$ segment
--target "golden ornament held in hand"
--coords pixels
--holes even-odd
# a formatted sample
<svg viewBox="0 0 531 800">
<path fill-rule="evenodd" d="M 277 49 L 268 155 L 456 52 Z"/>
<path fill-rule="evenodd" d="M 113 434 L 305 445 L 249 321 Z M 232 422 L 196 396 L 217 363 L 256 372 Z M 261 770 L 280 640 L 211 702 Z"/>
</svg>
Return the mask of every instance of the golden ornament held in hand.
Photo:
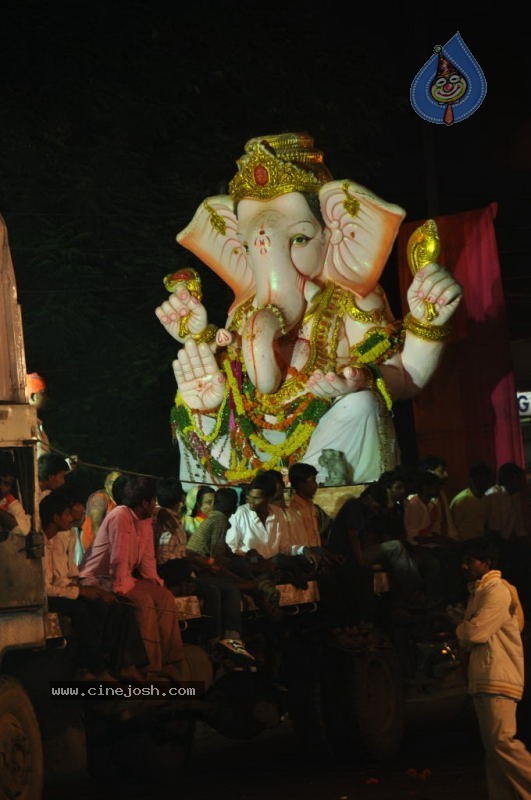
<svg viewBox="0 0 531 800">
<path fill-rule="evenodd" d="M 429 219 L 422 225 L 416 228 L 409 238 L 407 246 L 407 256 L 408 264 L 413 275 L 430 263 L 436 263 L 440 253 L 440 241 L 437 226 L 433 219 Z M 438 312 L 432 303 L 425 301 L 427 322 L 430 322 L 438 316 Z"/>
</svg>

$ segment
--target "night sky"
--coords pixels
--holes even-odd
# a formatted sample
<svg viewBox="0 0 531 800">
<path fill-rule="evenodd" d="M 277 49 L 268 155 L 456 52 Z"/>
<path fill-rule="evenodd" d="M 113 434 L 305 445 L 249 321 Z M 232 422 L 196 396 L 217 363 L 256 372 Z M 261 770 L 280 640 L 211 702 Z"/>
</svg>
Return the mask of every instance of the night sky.
<svg viewBox="0 0 531 800">
<path fill-rule="evenodd" d="M 0 212 L 6 221 L 17 279 L 25 333 L 28 369 L 46 376 L 51 399 L 44 421 L 53 445 L 88 462 L 162 474 L 176 469 L 177 455 L 170 442 L 168 418 L 175 388 L 171 364 L 177 350 L 154 316 L 154 308 L 166 297 L 162 276 L 188 264 L 200 269 L 211 320 L 223 325 L 231 293 L 174 240 L 204 198 L 224 191 L 248 137 L 294 129 L 312 133 L 334 178 L 351 178 L 407 210 L 407 221 L 499 203 L 496 227 L 512 339 L 530 337 L 529 293 L 531 128 L 528 44 L 520 24 L 439 17 L 431 23 L 423 13 L 375 24 L 351 22 L 324 4 L 195 3 L 172 12 L 154 3 L 134 2 L 118 7 L 111 3 L 47 4 L 21 1 L 4 4 L 2 12 L 2 91 L 0 143 Z M 458 31 L 480 64 L 489 85 L 486 98 L 476 114 L 450 128 L 425 122 L 410 108 L 410 84 L 437 44 L 443 44 Z M 389 267 L 382 281 L 398 315 L 396 273 Z"/>
</svg>

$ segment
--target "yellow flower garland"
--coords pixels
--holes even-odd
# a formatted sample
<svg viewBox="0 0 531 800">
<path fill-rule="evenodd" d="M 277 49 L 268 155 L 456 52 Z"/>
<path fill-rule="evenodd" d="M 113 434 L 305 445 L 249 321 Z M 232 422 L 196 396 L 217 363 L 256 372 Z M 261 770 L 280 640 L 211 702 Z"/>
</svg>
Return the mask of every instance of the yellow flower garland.
<svg viewBox="0 0 531 800">
<path fill-rule="evenodd" d="M 317 425 L 315 421 L 302 421 L 284 442 L 273 444 L 257 432 L 246 435 L 237 421 L 237 429 L 231 433 L 230 465 L 225 474 L 226 480 L 233 482 L 245 481 L 254 477 L 258 468 L 275 469 L 285 465 L 286 460 L 304 451 Z M 310 338 L 311 354 L 304 373 L 315 368 L 325 369 L 335 359 L 341 323 L 346 312 L 354 317 L 352 305 L 356 303 L 348 292 L 329 284 L 322 293 L 311 314 L 315 319 Z M 350 348 L 350 356 L 355 367 L 356 363 L 367 365 L 373 375 L 372 389 L 380 394 L 388 410 L 392 408 L 392 399 L 376 364 L 398 350 L 401 343 L 394 324 L 384 327 L 376 326 L 367 331 L 362 340 Z M 182 429 L 185 434 L 192 429 L 205 445 L 210 445 L 218 438 L 226 413 L 226 404 L 231 396 L 238 417 L 244 418 L 248 416 L 242 394 L 231 361 L 240 358 L 230 347 L 223 359 L 222 368 L 226 377 L 226 385 L 223 399 L 216 412 L 216 419 L 214 427 L 210 434 L 205 434 L 195 418 L 204 412 L 187 410 L 191 424 Z M 281 430 L 277 423 L 284 421 L 283 406 L 305 389 L 302 380 L 298 377 L 289 379 L 276 395 L 268 396 L 257 392 L 255 399 L 263 414 L 272 414 L 278 419 L 273 430 Z M 231 329 L 237 329 L 253 302 L 248 300 L 236 313 L 231 324 Z M 267 454 L 270 458 L 264 462 L 257 454 L 257 450 Z M 178 391 L 176 398 L 176 406 L 185 406 Z M 376 334 L 382 338 L 373 344 L 369 341 Z M 375 321 L 375 312 L 361 312 L 371 316 L 371 321 Z M 242 449 L 246 438 L 247 446 Z"/>
</svg>

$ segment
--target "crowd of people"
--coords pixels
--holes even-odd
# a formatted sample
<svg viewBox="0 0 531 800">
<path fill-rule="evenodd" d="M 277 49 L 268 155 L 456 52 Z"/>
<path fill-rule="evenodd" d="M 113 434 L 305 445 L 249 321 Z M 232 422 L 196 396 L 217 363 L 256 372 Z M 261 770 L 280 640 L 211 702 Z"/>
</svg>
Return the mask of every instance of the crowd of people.
<svg viewBox="0 0 531 800">
<path fill-rule="evenodd" d="M 501 785 L 522 786 L 531 758 L 515 737 L 514 705 L 523 692 L 523 659 L 520 636 L 524 609 L 530 604 L 531 546 L 527 521 L 527 489 L 525 471 L 514 463 L 503 464 L 496 473 L 484 462 L 470 466 L 468 485 L 448 499 L 446 463 L 441 459 L 428 457 L 411 468 L 398 467 L 349 495 L 333 518 L 315 501 L 318 471 L 311 465 L 295 462 L 286 473 L 266 469 L 242 487 L 196 485 L 186 492 L 176 477 L 154 478 L 109 472 L 101 488 L 84 500 L 75 494 L 69 482 L 69 463 L 49 450 L 38 457 L 39 516 L 44 537 L 44 576 L 50 610 L 66 615 L 72 623 L 71 643 L 76 677 L 81 679 L 183 682 L 183 638 L 175 605 L 175 596 L 195 594 L 200 600 L 204 617 L 204 646 L 211 657 L 223 654 L 239 664 L 252 664 L 254 656 L 246 643 L 244 616 L 247 602 L 274 623 L 282 625 L 279 585 L 287 583 L 305 589 L 311 580 L 318 588 L 319 610 L 336 630 L 358 633 L 380 624 L 377 575 L 386 574 L 390 632 L 407 668 L 410 631 L 442 617 L 452 623 L 464 649 L 470 649 L 479 663 L 481 648 L 502 638 L 506 645 L 511 640 L 500 675 L 512 674 L 509 696 L 504 688 L 504 708 L 489 701 L 501 684 L 493 664 L 471 669 L 470 679 L 489 764 L 489 780 L 499 793 Z M 19 499 L 16 465 L 4 454 L 0 462 L 0 529 L 23 536 L 30 531 L 30 518 Z M 466 577 L 474 582 L 473 594 L 468 598 Z"/>
<path fill-rule="evenodd" d="M 82 641 L 95 641 L 94 652 L 100 652 L 98 636 L 108 636 L 115 646 L 118 638 L 112 634 L 119 608 L 135 609 L 143 647 L 128 639 L 119 648 L 126 661 L 115 653 L 105 666 L 81 647 L 85 663 L 80 666 L 91 676 L 109 673 L 135 674 L 139 671 L 173 674 L 183 645 L 172 598 L 179 594 L 195 594 L 201 599 L 209 648 L 223 648 L 241 659 L 254 660 L 245 647 L 242 616 L 246 598 L 272 619 L 281 620 L 278 585 L 286 582 L 304 588 L 310 579 L 317 581 L 321 608 L 339 627 L 375 624 L 374 580 L 376 571 L 386 572 L 391 606 L 395 620 L 411 614 L 438 612 L 466 603 L 466 588 L 461 569 L 462 543 L 485 536 L 497 547 L 504 576 L 516 586 L 525 607 L 529 600 L 531 549 L 526 523 L 524 470 L 515 464 L 502 464 L 496 476 L 486 463 L 470 467 L 468 486 L 449 499 L 446 495 L 447 474 L 444 459 L 426 458 L 412 469 L 398 467 L 345 501 L 333 519 L 315 502 L 317 469 L 305 463 L 292 464 L 286 476 L 276 470 L 261 471 L 248 485 L 236 487 L 192 486 L 186 493 L 177 477 L 145 478 L 110 471 L 100 488 L 84 500 L 72 493 L 68 482 L 69 465 L 61 456 L 49 451 L 38 456 L 41 525 L 46 540 L 45 572 L 51 609 L 71 609 L 75 627 L 83 631 Z M 29 518 L 15 494 L 16 472 L 14 465 L 0 464 L 0 519 L 3 528 L 24 535 L 29 531 Z"/>
</svg>

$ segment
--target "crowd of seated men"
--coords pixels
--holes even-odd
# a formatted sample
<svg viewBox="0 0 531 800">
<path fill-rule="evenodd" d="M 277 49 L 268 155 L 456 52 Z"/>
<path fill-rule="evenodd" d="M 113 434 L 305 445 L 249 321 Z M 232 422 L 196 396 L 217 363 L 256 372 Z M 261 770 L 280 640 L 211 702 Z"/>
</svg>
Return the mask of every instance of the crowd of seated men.
<svg viewBox="0 0 531 800">
<path fill-rule="evenodd" d="M 244 623 L 245 597 L 273 621 L 282 623 L 279 584 L 305 588 L 311 580 L 319 586 L 320 609 L 337 627 L 371 626 L 378 622 L 379 604 L 373 588 L 375 571 L 385 571 L 388 579 L 388 607 L 394 624 L 429 619 L 467 598 L 461 571 L 460 543 L 475 537 L 488 535 L 499 545 L 502 571 L 517 586 L 525 606 L 529 594 L 530 550 L 525 517 L 525 472 L 515 464 L 503 464 L 496 477 L 487 464 L 473 464 L 469 471 L 469 485 L 449 500 L 445 492 L 446 471 L 443 459 L 426 459 L 410 469 L 398 467 L 347 499 L 332 519 L 314 500 L 318 488 L 316 468 L 303 462 L 291 465 L 286 478 L 276 470 L 263 470 L 245 487 L 195 486 L 185 494 L 178 478 L 150 479 L 124 475 L 115 481 L 116 495 L 109 503 L 89 544 L 83 537 L 84 505 L 65 484 L 69 466 L 58 457 L 48 454 L 39 458 L 40 513 L 45 542 L 45 577 L 50 606 L 67 614 L 73 620 L 77 674 L 88 676 L 179 679 L 184 647 L 175 607 L 175 594 L 196 594 L 204 612 L 204 631 L 207 650 L 224 652 L 244 663 L 251 663 L 254 655 L 246 649 Z M 15 467 L 2 463 L 0 470 L 0 520 L 3 528 L 24 535 L 29 521 L 17 497 Z"/>
</svg>

